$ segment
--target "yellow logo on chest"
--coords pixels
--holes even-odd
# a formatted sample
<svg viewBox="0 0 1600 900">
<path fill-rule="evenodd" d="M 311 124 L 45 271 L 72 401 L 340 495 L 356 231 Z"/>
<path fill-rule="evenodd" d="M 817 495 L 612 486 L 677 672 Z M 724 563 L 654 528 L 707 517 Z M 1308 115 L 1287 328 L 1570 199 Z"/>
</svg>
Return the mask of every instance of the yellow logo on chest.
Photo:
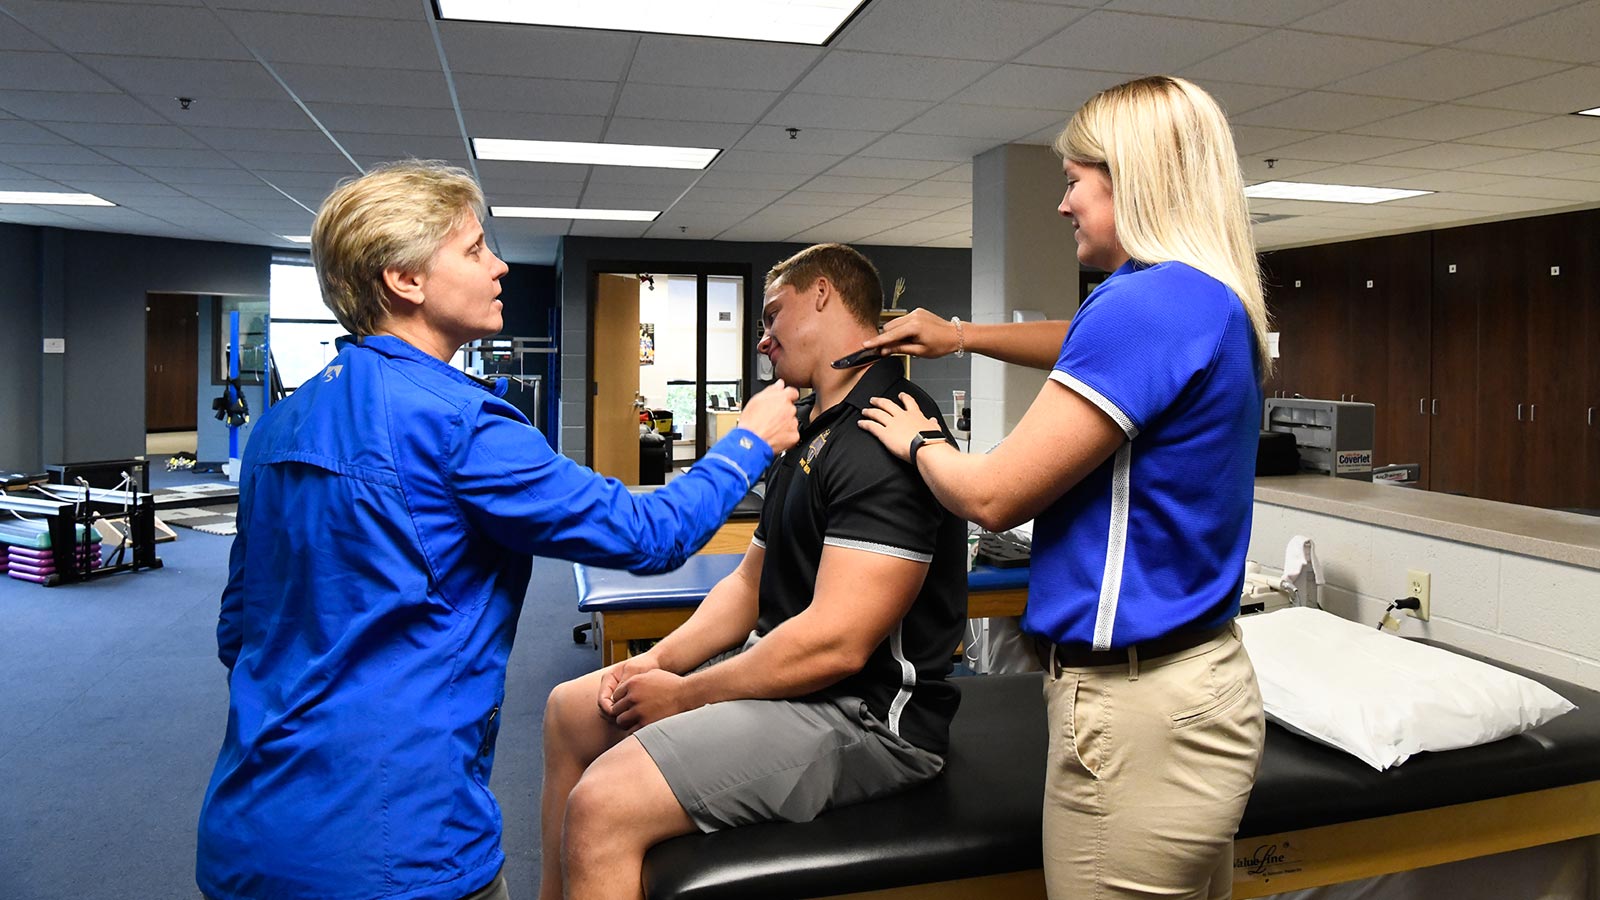
<svg viewBox="0 0 1600 900">
<path fill-rule="evenodd" d="M 804 457 L 800 460 L 799 464 L 806 474 L 811 474 L 811 463 L 817 456 L 823 448 L 832 430 L 827 429 L 813 439 L 807 447 Z"/>
</svg>

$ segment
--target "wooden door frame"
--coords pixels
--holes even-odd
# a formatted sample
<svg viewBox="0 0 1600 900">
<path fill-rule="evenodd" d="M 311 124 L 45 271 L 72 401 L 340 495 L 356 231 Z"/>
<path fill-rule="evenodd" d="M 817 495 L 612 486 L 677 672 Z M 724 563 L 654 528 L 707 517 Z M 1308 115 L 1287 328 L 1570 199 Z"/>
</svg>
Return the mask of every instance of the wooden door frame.
<svg viewBox="0 0 1600 900">
<path fill-rule="evenodd" d="M 584 402 L 585 406 L 585 464 L 592 468 L 594 461 L 594 418 L 589 409 L 594 390 L 595 322 L 600 277 L 603 273 L 635 276 L 639 273 L 692 276 L 697 279 L 697 351 L 696 358 L 697 404 L 702 410 L 705 406 L 707 289 L 706 278 L 720 276 L 742 277 L 744 285 L 744 326 L 746 339 L 752 333 L 753 323 L 759 315 L 761 294 L 753 280 L 754 267 L 750 263 L 727 262 L 676 262 L 664 260 L 622 259 L 589 260 L 586 272 L 586 341 Z M 754 386 L 755 367 L 753 355 L 747 345 L 741 361 L 740 371 L 747 395 Z M 709 424 L 705 416 L 697 415 L 696 448 L 704 442 Z"/>
</svg>

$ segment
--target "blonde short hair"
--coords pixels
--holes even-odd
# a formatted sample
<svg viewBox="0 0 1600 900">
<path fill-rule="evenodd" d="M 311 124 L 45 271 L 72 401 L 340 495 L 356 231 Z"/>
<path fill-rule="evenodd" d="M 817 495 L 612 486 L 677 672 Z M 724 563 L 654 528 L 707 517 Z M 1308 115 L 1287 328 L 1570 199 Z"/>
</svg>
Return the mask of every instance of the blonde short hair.
<svg viewBox="0 0 1600 900">
<path fill-rule="evenodd" d="M 1112 87 L 1093 97 L 1077 111 L 1054 142 L 1055 151 L 1066 160 L 1107 169 L 1112 186 L 1114 219 L 1118 240 L 1133 260 L 1148 264 L 1178 260 L 1212 276 L 1238 294 L 1253 328 L 1258 369 L 1264 379 L 1273 365 L 1265 350 L 1270 327 L 1238 157 L 1225 114 L 1215 100 L 1197 85 L 1178 77 L 1150 76 Z"/>
<path fill-rule="evenodd" d="M 389 267 L 410 273 L 424 272 L 448 235 L 469 215 L 481 220 L 486 209 L 481 189 L 468 172 L 440 161 L 407 160 L 378 165 L 363 175 L 342 182 L 323 203 L 312 227 L 311 251 L 324 301 L 343 327 L 359 337 L 374 334 L 389 312 L 389 296 L 382 276 Z"/>
<path fill-rule="evenodd" d="M 770 290 L 773 285 L 781 282 L 802 291 L 814 284 L 818 278 L 826 277 L 858 320 L 876 329 L 883 303 L 883 295 L 879 273 L 871 260 L 853 248 L 840 243 L 826 243 L 811 246 L 772 267 L 766 275 L 764 290 Z"/>
</svg>

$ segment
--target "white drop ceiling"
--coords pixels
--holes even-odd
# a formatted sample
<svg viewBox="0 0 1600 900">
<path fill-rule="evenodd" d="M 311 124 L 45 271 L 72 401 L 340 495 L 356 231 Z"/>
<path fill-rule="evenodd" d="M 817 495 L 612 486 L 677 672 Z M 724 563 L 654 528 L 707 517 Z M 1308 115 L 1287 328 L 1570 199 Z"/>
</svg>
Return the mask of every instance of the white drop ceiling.
<svg viewBox="0 0 1600 900">
<path fill-rule="evenodd" d="M 971 157 L 1003 142 L 1047 144 L 1071 110 L 1094 92 L 1140 73 L 1171 72 L 1198 80 L 1228 107 L 1248 179 L 1329 182 L 1429 190 L 1434 194 L 1365 207 L 1283 200 L 1253 202 L 1259 244 L 1271 248 L 1600 205 L 1600 119 L 1569 114 L 1600 105 L 1600 0 L 1039 0 L 873 0 L 825 47 L 435 20 L 431 0 L 0 0 L 0 191 L 87 191 L 117 203 L 115 208 L 0 206 L 0 221 L 289 247 L 279 235 L 307 233 L 314 209 L 337 181 L 379 161 L 418 155 L 476 168 L 492 205 L 662 209 L 654 223 L 491 219 L 491 236 L 510 261 L 550 263 L 560 234 L 734 240 L 832 240 L 964 248 L 971 243 Z M 643 143 L 726 148 L 705 172 L 470 160 L 468 137 Z"/>
</svg>

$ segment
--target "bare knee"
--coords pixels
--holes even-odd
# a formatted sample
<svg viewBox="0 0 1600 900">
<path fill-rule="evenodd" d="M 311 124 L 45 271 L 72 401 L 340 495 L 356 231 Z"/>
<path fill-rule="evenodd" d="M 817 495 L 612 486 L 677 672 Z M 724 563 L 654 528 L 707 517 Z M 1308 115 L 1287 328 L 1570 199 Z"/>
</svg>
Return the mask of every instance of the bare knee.
<svg viewBox="0 0 1600 900">
<path fill-rule="evenodd" d="M 617 740 L 621 733 L 599 710 L 597 703 L 598 681 L 589 675 L 557 685 L 550 693 L 545 707 L 543 740 L 547 757 L 551 754 L 576 758 L 582 765 L 587 765 Z"/>
</svg>

